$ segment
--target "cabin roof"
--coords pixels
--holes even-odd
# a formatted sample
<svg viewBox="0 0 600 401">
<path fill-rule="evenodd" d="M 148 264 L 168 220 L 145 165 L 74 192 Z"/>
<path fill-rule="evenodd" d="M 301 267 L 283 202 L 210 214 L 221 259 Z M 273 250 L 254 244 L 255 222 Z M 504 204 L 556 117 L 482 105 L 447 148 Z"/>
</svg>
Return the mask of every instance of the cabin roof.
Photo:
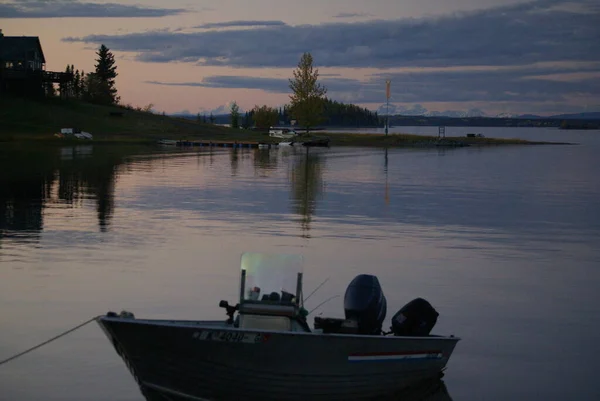
<svg viewBox="0 0 600 401">
<path fill-rule="evenodd" d="M 37 49 L 41 57 L 41 61 L 44 63 L 46 62 L 39 38 L 40 37 L 31 37 L 23 36 L 19 37 L 15 36 L 0 36 L 0 59 L 7 61 L 14 60 L 20 60 L 27 59 L 27 53 Z"/>
</svg>

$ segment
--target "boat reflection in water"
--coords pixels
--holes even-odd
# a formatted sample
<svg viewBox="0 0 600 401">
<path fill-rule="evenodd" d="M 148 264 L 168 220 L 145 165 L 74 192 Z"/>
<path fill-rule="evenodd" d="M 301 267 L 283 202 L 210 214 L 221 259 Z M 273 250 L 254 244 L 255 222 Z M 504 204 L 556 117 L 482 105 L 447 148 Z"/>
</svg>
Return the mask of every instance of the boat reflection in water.
<svg viewBox="0 0 600 401">
<path fill-rule="evenodd" d="M 367 399 L 370 401 L 453 401 L 446 386 L 444 381 L 440 379 L 433 379 L 424 381 L 402 391 L 387 396 L 383 396 Z M 172 395 L 165 397 L 163 393 L 149 389 L 143 391 L 146 401 L 187 401 L 191 400 L 210 401 L 233 401 L 239 398 L 221 399 L 216 399 L 212 400 L 199 398 L 189 398 L 182 396 L 176 396 Z M 304 398 L 303 401 L 311 401 L 311 398 Z M 334 395 L 331 399 L 336 399 Z M 257 401 L 261 401 L 258 397 Z"/>
<path fill-rule="evenodd" d="M 109 313 L 96 320 L 149 400 L 319 400 L 376 400 L 413 390 L 425 381 L 431 382 L 439 379 L 460 338 L 429 334 L 439 316 L 427 301 L 418 298 L 405 305 L 391 319 L 392 332 L 384 333 L 382 327 L 388 303 L 375 276 L 366 274 L 357 275 L 347 287 L 344 299 L 344 319 L 315 316 L 313 328 L 308 325 L 302 286 L 303 260 L 302 255 L 243 253 L 241 261 L 239 299 L 234 306 L 223 300 L 218 305 L 226 310 L 227 320 L 209 321 L 136 319 L 131 312 Z"/>
</svg>

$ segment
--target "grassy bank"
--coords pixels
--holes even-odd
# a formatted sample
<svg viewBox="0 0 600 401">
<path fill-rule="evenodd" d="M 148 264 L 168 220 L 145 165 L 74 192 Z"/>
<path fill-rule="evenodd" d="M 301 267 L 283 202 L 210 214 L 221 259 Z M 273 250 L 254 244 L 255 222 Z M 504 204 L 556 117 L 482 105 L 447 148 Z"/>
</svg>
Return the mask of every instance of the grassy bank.
<svg viewBox="0 0 600 401">
<path fill-rule="evenodd" d="M 38 101 L 14 98 L 1 98 L 0 103 L 0 141 L 25 142 L 29 141 L 60 143 L 80 140 L 71 140 L 59 139 L 53 136 L 63 128 L 77 128 L 94 134 L 94 143 L 154 143 L 159 139 L 229 141 L 250 141 L 275 142 L 276 138 L 271 138 L 265 133 L 248 130 L 234 129 L 181 118 L 172 117 L 119 107 L 95 105 L 75 100 L 45 99 Z M 472 138 L 447 138 L 440 142 L 436 137 L 402 134 L 385 135 L 381 134 L 336 133 L 330 134 L 316 133 L 315 137 L 326 136 L 330 137 L 330 146 L 399 147 L 481 145 L 528 144 L 545 144 L 550 142 L 532 142 L 516 139 Z"/>
<path fill-rule="evenodd" d="M 46 99 L 39 101 L 14 98 L 10 99 L 4 98 L 0 100 L 0 140 L 18 141 L 23 140 L 46 140 L 59 141 L 53 135 L 63 128 L 75 127 L 93 134 L 95 142 L 154 142 L 160 138 L 175 139 L 193 139 L 210 138 L 221 139 L 230 138 L 234 141 L 237 136 L 245 137 L 242 131 L 186 119 L 172 117 L 113 106 L 101 106 L 74 100 Z"/>
</svg>

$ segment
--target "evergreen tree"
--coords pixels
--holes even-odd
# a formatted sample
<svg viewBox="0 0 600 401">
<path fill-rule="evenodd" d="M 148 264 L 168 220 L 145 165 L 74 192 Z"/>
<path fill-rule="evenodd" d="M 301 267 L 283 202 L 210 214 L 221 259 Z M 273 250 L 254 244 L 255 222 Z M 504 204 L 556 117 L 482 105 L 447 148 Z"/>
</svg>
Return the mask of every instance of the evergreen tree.
<svg viewBox="0 0 600 401">
<path fill-rule="evenodd" d="M 290 79 L 290 88 L 294 93 L 290 95 L 291 103 L 291 111 L 294 118 L 298 120 L 298 123 L 306 128 L 307 134 L 311 128 L 321 122 L 323 109 L 324 97 L 327 91 L 321 84 L 317 83 L 318 77 L 318 70 L 313 70 L 313 59 L 311 53 L 304 53 L 301 58 L 297 68 L 293 73 L 294 79 Z"/>
<path fill-rule="evenodd" d="M 99 92 L 94 94 L 93 101 L 104 104 L 114 104 L 118 103 L 120 99 L 117 95 L 117 90 L 115 86 L 115 79 L 117 75 L 114 55 L 110 51 L 105 45 L 101 45 L 96 54 L 98 55 L 98 59 L 96 59 L 95 74 L 101 84 L 99 87 Z"/>
<path fill-rule="evenodd" d="M 104 82 L 99 78 L 97 74 L 93 73 L 87 73 L 84 80 L 84 85 L 85 89 L 83 95 L 83 100 L 90 102 L 101 102 L 99 96 L 101 96 L 102 92 L 105 87 Z"/>
<path fill-rule="evenodd" d="M 73 83 L 73 89 L 74 95 L 77 99 L 81 97 L 81 77 L 78 68 L 75 72 Z"/>
<path fill-rule="evenodd" d="M 242 125 L 243 128 L 246 129 L 250 128 L 252 121 L 251 117 L 249 112 L 246 112 L 244 118 Z"/>
<path fill-rule="evenodd" d="M 70 75 L 70 80 L 68 83 L 68 96 L 70 97 L 74 97 L 75 95 L 75 80 L 74 82 L 75 77 L 74 73 L 75 71 L 74 66 L 75 65 L 71 64 L 68 71 Z"/>
<path fill-rule="evenodd" d="M 84 96 L 85 91 L 86 93 L 85 78 L 86 75 L 83 69 L 80 74 L 79 80 L 79 84 L 78 84 L 80 92 L 79 94 L 79 98 L 82 99 Z"/>
<path fill-rule="evenodd" d="M 240 116 L 239 107 L 235 101 L 234 101 L 231 106 L 230 113 L 231 127 L 234 128 L 239 128 L 239 120 Z"/>
</svg>

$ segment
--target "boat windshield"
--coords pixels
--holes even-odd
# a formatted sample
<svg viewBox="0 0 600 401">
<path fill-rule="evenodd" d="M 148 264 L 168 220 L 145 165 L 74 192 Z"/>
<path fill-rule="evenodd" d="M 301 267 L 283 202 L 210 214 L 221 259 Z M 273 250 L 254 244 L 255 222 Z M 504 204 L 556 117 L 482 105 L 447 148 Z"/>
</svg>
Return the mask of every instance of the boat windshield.
<svg viewBox="0 0 600 401">
<path fill-rule="evenodd" d="M 303 273 L 303 255 L 281 254 L 251 253 L 243 253 L 241 260 L 241 269 L 246 271 L 245 285 L 243 291 L 243 301 L 264 301 L 280 303 L 291 303 L 295 302 L 298 280 L 298 273 Z"/>
</svg>

